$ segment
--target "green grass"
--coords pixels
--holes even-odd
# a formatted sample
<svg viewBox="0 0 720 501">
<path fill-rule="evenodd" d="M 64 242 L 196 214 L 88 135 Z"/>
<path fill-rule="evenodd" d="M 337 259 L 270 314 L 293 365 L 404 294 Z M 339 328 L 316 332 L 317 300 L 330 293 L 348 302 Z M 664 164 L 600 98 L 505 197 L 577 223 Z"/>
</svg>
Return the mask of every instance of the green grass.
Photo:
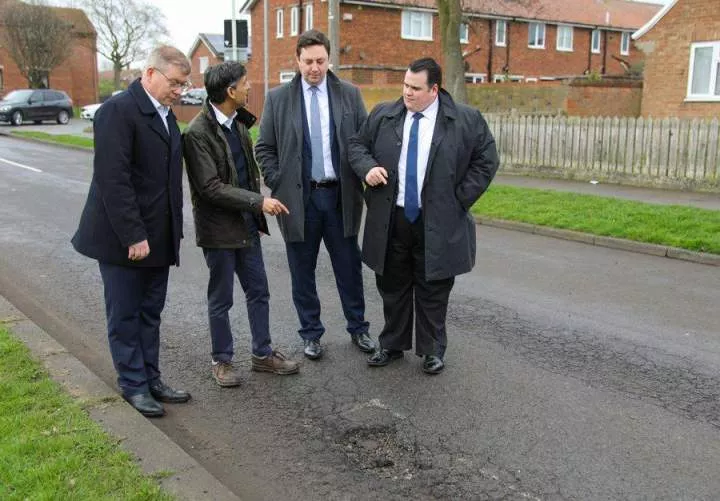
<svg viewBox="0 0 720 501">
<path fill-rule="evenodd" d="M 44 132 L 32 131 L 12 131 L 11 134 L 16 136 L 37 139 L 46 142 L 77 146 L 92 149 L 94 144 L 93 138 L 83 137 L 84 136 L 62 134 L 62 135 L 49 134 Z"/>
<path fill-rule="evenodd" d="M 162 490 L 156 482 L 143 475 L 128 453 L 124 451 L 54 382 L 50 379 L 37 363 L 30 359 L 27 347 L 9 335 L 9 331 L 0 325 L 0 500 L 27 500 L 173 500 L 171 496 Z"/>
<path fill-rule="evenodd" d="M 503 185 L 491 185 L 491 189 L 471 208 L 474 214 L 500 219 L 517 221 L 551 227 L 579 231 L 604 236 L 623 238 L 637 241 L 671 246 L 696 251 L 720 254 L 720 211 L 681 206 L 666 206 L 592 195 L 586 195 L 548 190 L 520 188 Z"/>
</svg>

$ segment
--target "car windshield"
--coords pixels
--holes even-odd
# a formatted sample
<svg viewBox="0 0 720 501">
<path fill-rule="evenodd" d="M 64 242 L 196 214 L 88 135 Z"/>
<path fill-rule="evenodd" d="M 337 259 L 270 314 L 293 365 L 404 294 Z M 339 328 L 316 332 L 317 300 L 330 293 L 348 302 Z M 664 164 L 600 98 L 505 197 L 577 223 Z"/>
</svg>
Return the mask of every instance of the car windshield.
<svg viewBox="0 0 720 501">
<path fill-rule="evenodd" d="M 31 90 L 14 90 L 7 94 L 4 98 L 6 100 L 11 101 L 28 100 L 31 94 L 35 91 Z"/>
</svg>

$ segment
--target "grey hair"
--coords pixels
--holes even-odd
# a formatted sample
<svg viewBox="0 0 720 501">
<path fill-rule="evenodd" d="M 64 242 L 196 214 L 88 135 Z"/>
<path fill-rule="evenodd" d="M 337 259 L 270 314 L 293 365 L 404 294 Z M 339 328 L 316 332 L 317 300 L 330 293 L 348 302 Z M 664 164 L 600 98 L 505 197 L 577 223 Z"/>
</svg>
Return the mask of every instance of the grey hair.
<svg viewBox="0 0 720 501">
<path fill-rule="evenodd" d="M 181 51 L 173 46 L 165 45 L 161 45 L 152 50 L 147 59 L 146 68 L 155 67 L 164 70 L 171 66 L 176 66 L 186 75 L 191 73 L 191 64 L 186 55 Z"/>
</svg>

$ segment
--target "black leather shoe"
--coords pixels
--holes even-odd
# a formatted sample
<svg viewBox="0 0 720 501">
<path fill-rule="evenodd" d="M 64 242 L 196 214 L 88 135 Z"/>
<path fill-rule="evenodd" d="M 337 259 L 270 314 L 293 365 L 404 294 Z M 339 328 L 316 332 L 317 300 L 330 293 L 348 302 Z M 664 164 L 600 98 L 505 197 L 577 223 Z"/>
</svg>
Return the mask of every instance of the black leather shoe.
<svg viewBox="0 0 720 501">
<path fill-rule="evenodd" d="M 351 335 L 351 339 L 352 343 L 358 347 L 360 351 L 367 353 L 373 353 L 376 349 L 376 345 L 374 341 L 370 337 L 367 333 L 362 333 L 355 335 Z"/>
<path fill-rule="evenodd" d="M 439 357 L 434 355 L 425 355 L 423 364 L 422 369 L 426 374 L 434 375 L 438 374 L 442 372 L 444 368 L 444 364 L 443 359 Z"/>
<path fill-rule="evenodd" d="M 403 358 L 403 352 L 398 350 L 394 350 L 378 349 L 372 356 L 368 358 L 367 363 L 370 366 L 378 367 L 387 365 L 393 360 Z"/>
<path fill-rule="evenodd" d="M 308 359 L 315 360 L 319 359 L 323 353 L 323 349 L 318 340 L 304 340 L 304 354 Z"/>
<path fill-rule="evenodd" d="M 130 396 L 123 394 L 123 398 L 134 408 L 143 415 L 147 417 L 162 417 L 165 413 L 164 407 L 157 401 L 153 397 L 150 393 L 143 393 L 139 394 L 131 395 Z"/>
<path fill-rule="evenodd" d="M 184 403 L 190 400 L 191 396 L 188 392 L 181 390 L 176 390 L 164 384 L 161 380 L 157 380 L 156 382 L 150 385 L 150 392 L 152 396 L 160 402 L 171 403 Z"/>
</svg>

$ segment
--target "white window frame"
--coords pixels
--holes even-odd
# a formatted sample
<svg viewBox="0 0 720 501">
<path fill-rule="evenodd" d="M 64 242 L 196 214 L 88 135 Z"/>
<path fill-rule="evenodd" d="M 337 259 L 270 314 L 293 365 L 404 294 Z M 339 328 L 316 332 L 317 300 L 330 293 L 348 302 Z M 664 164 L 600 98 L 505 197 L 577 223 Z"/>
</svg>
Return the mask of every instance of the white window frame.
<svg viewBox="0 0 720 501">
<path fill-rule="evenodd" d="M 284 33 L 283 34 L 284 26 L 284 12 L 282 8 L 276 10 L 276 38 L 282 38 Z"/>
<path fill-rule="evenodd" d="M 686 101 L 705 101 L 720 102 L 720 75 L 720 40 L 711 42 L 700 42 L 692 43 L 690 49 L 690 55 Z M 702 48 L 713 48 L 711 61 L 710 74 L 710 80 L 707 85 L 711 93 L 705 94 L 693 94 L 692 87 L 693 78 L 695 71 L 695 60 L 696 50 Z"/>
<path fill-rule="evenodd" d="M 468 44 L 469 42 L 469 24 L 465 23 L 461 23 L 459 26 L 459 40 L 461 44 Z"/>
<path fill-rule="evenodd" d="M 507 34 L 507 20 L 496 20 L 495 25 L 495 45 L 503 47 L 506 46 Z M 502 26 L 502 29 L 499 28 Z"/>
<path fill-rule="evenodd" d="M 629 55 L 630 51 L 630 40 L 631 32 L 621 32 L 620 51 L 621 55 Z"/>
<path fill-rule="evenodd" d="M 291 15 L 290 26 L 290 36 L 297 36 L 299 29 L 299 6 L 293 6 L 290 11 Z"/>
<path fill-rule="evenodd" d="M 279 79 L 280 83 L 285 83 L 290 81 L 295 77 L 296 73 L 297 72 L 289 71 L 280 71 L 279 74 Z"/>
<path fill-rule="evenodd" d="M 304 17 L 305 31 L 312 29 L 314 25 L 313 14 L 313 4 L 305 4 L 305 13 Z"/>
<path fill-rule="evenodd" d="M 601 29 L 596 29 L 591 31 L 591 52 L 594 54 L 599 54 L 601 51 Z"/>
<path fill-rule="evenodd" d="M 415 10 L 408 10 L 410 9 L 401 11 L 401 38 L 410 40 L 429 41 L 433 41 L 433 36 L 432 32 L 433 28 L 433 16 L 432 12 Z M 421 34 L 412 34 L 413 22 L 421 22 Z M 408 31 L 405 30 L 407 26 Z"/>
<path fill-rule="evenodd" d="M 556 40 L 556 50 L 562 52 L 573 52 L 574 36 L 574 30 L 572 26 L 566 25 L 557 25 Z M 569 41 L 569 45 L 561 45 L 561 41 Z M 568 36 L 568 29 L 569 31 L 569 40 L 565 40 Z"/>
<path fill-rule="evenodd" d="M 471 83 L 475 84 L 478 83 L 486 83 L 487 79 L 487 75 L 484 73 L 465 73 L 464 76 L 465 76 L 465 80 L 470 79 L 473 81 L 467 83 Z"/>
<path fill-rule="evenodd" d="M 209 65 L 209 57 L 207 56 L 202 56 L 198 58 L 199 68 L 199 72 L 203 74 Z"/>
<path fill-rule="evenodd" d="M 545 49 L 546 32 L 546 28 L 544 23 L 534 22 L 530 22 L 528 25 L 528 47 L 532 49 Z M 533 27 L 536 27 L 534 39 L 531 39 Z M 542 44 L 539 43 L 538 38 L 539 40 L 540 30 L 542 37 Z"/>
</svg>

